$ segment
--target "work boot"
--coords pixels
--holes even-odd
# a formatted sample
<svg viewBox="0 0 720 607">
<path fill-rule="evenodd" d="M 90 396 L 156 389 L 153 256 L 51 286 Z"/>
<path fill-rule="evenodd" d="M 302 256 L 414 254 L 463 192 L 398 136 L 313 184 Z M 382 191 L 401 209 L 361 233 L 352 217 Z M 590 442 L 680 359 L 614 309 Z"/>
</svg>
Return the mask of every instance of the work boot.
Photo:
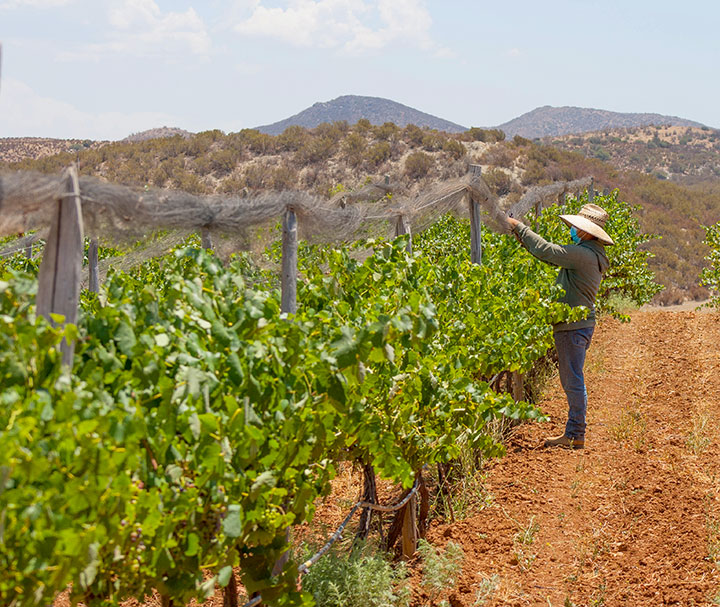
<svg viewBox="0 0 720 607">
<path fill-rule="evenodd" d="M 584 449 L 584 438 L 577 439 L 571 438 L 563 434 L 563 435 L 556 437 L 546 439 L 544 443 L 544 447 L 561 447 L 571 449 Z"/>
</svg>

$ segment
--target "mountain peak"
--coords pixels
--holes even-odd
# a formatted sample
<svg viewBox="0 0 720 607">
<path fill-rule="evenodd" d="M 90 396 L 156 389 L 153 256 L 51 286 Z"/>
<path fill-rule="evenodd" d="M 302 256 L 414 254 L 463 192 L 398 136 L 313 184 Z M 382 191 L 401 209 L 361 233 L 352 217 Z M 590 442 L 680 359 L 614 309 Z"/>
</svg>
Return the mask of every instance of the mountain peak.
<svg viewBox="0 0 720 607">
<path fill-rule="evenodd" d="M 699 127 L 705 126 L 700 123 L 674 116 L 669 116 L 653 113 L 623 113 L 597 109 L 568 106 L 555 107 L 546 105 L 534 109 L 497 127 L 505 132 L 508 137 L 518 135 L 528 138 L 552 137 L 626 127 L 659 126 L 676 126 Z"/>
<path fill-rule="evenodd" d="M 272 124 L 256 127 L 259 131 L 272 135 L 278 135 L 290 126 L 301 126 L 307 128 L 313 128 L 323 123 L 329 123 L 337 121 L 346 121 L 351 124 L 355 124 L 359 119 L 367 119 L 371 124 L 380 125 L 386 122 L 392 122 L 401 127 L 412 124 L 448 132 L 459 132 L 466 131 L 465 127 L 384 98 L 353 95 L 344 95 L 332 100 L 324 102 L 317 102 L 308 108 L 289 118 Z"/>
</svg>

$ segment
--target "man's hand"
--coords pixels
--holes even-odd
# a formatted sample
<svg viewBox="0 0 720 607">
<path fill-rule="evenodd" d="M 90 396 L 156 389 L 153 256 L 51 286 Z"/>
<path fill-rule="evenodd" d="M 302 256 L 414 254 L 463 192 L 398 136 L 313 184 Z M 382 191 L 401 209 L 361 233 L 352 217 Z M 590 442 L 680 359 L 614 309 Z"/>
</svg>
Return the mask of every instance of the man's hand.
<svg viewBox="0 0 720 607">
<path fill-rule="evenodd" d="M 522 241 L 519 235 L 514 231 L 517 226 L 522 223 L 515 218 L 507 216 L 506 219 L 507 225 L 511 234 L 515 237 L 516 240 L 522 244 Z"/>
<path fill-rule="evenodd" d="M 506 219 L 511 230 L 513 230 L 516 226 L 520 224 L 521 222 L 516 219 L 511 217 L 507 217 Z"/>
</svg>

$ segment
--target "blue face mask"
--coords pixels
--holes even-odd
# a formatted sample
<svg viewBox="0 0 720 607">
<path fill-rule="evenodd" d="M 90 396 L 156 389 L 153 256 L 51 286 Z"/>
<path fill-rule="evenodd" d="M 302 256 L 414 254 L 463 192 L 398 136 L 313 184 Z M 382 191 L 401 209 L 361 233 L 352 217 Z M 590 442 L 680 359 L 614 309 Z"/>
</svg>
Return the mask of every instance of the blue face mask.
<svg viewBox="0 0 720 607">
<path fill-rule="evenodd" d="M 579 245 L 582 241 L 582 240 L 578 234 L 576 229 L 573 225 L 570 230 L 570 235 L 572 240 L 574 244 Z"/>
</svg>

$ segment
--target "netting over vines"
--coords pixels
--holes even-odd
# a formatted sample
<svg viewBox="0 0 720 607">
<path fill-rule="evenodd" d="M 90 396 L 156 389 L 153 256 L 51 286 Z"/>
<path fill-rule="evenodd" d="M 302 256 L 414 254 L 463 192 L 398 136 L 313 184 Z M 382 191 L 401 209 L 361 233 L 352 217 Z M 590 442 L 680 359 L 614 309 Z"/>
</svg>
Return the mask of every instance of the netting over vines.
<svg viewBox="0 0 720 607">
<path fill-rule="evenodd" d="M 447 181 L 412 196 L 400 194 L 387 198 L 388 186 L 370 185 L 356 192 L 340 194 L 329 201 L 301 191 L 266 192 L 248 196 L 199 196 L 179 191 L 152 189 L 141 190 L 108 183 L 89 177 L 80 178 L 80 194 L 85 233 L 89 236 L 100 236 L 114 242 L 133 241 L 158 230 L 201 231 L 233 236 L 242 247 L 242 241 L 253 229 L 271 225 L 289 208 L 298 216 L 302 237 L 315 241 L 333 242 L 354 240 L 361 237 L 389 236 L 394 230 L 397 218 L 402 216 L 412 225 L 413 231 L 421 231 L 447 213 L 467 215 L 470 197 L 481 207 L 484 224 L 496 231 L 505 232 L 505 212 L 502 201 L 492 194 L 480 174 Z M 23 172 L 0 175 L 0 236 L 45 229 L 50 224 L 56 200 L 66 194 L 64 177 Z M 530 189 L 516 206 L 530 209 L 537 203 L 555 199 L 564 192 L 575 192 L 589 183 L 587 179 Z M 17 251 L 28 244 L 24 241 L 14 243 Z"/>
</svg>

